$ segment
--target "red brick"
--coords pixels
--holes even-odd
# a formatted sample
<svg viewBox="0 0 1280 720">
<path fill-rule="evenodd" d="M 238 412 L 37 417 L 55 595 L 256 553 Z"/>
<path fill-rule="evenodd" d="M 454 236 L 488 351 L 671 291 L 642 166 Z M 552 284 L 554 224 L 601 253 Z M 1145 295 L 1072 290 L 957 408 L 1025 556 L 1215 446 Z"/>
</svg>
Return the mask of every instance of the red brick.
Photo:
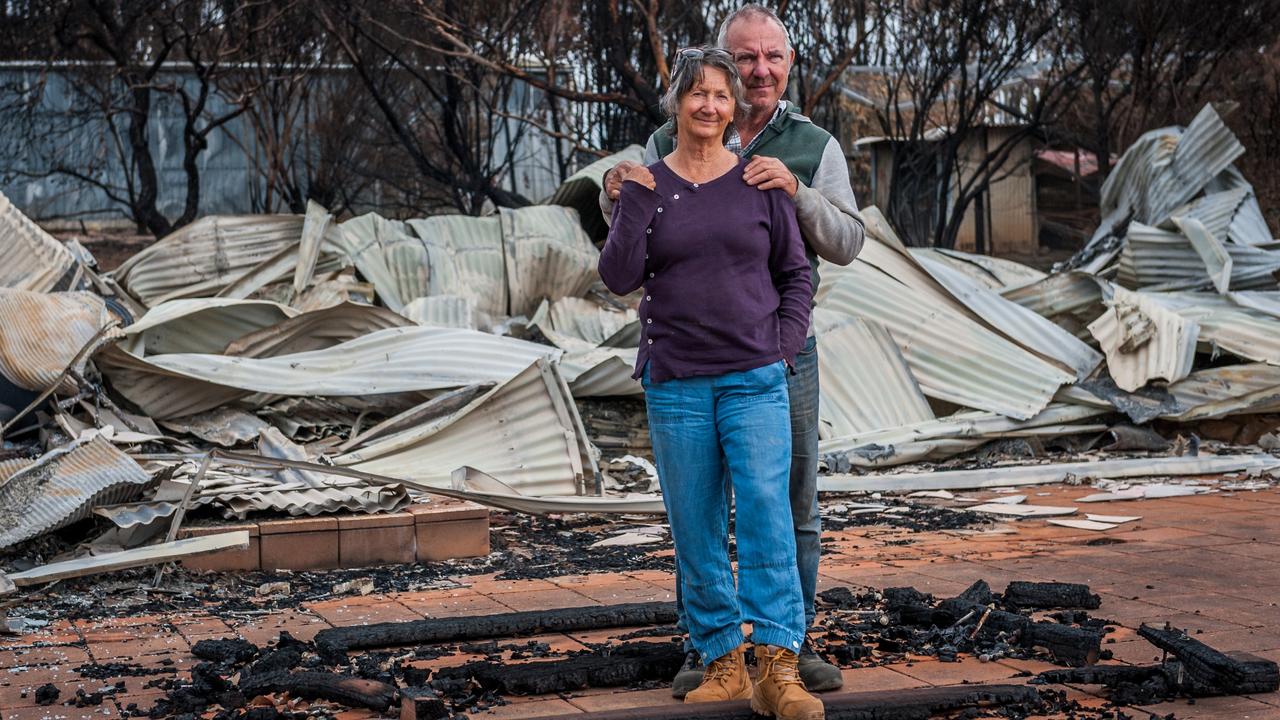
<svg viewBox="0 0 1280 720">
<path fill-rule="evenodd" d="M 250 571 L 260 569 L 260 532 L 258 523 L 180 528 L 179 538 L 197 537 L 242 530 L 250 532 L 250 546 L 243 550 L 226 550 L 215 553 L 186 558 L 181 561 L 185 568 L 200 571 Z"/>
<path fill-rule="evenodd" d="M 472 557 L 482 557 L 490 552 L 489 535 L 489 523 L 487 512 L 483 517 L 435 522 L 419 522 L 416 526 L 416 554 L 418 561 L 423 562 Z"/>
<path fill-rule="evenodd" d="M 413 563 L 416 559 L 416 535 L 411 516 L 404 514 L 409 523 L 376 527 L 343 527 L 340 521 L 339 542 L 339 567 L 350 568 L 389 564 L 404 564 Z"/>
<path fill-rule="evenodd" d="M 268 533 L 264 530 L 261 540 L 261 566 L 263 570 L 293 569 L 297 570 L 310 569 L 332 569 L 340 566 L 339 539 L 336 520 L 330 519 L 333 525 L 331 529 L 314 532 L 279 533 Z"/>
</svg>

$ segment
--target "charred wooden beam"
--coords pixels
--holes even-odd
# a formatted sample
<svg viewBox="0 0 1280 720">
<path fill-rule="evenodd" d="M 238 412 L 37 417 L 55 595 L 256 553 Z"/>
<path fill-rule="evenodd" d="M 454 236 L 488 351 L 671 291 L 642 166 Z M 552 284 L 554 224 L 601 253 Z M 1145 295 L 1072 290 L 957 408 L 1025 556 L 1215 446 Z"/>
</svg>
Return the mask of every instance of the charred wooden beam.
<svg viewBox="0 0 1280 720">
<path fill-rule="evenodd" d="M 326 629 L 316 635 L 315 644 L 322 657 L 332 664 L 345 663 L 345 653 L 349 650 L 527 636 L 548 633 L 592 630 L 618 627 L 672 624 L 678 619 L 674 603 L 653 602 L 591 607 L 564 608 L 466 617 L 383 623 L 361 626 Z"/>
<path fill-rule="evenodd" d="M 1011 685 L 987 685 L 920 688 L 915 689 L 822 695 L 826 720 L 927 720 L 931 717 L 970 708 L 982 708 L 1020 706 L 1028 710 L 1042 706 L 1039 693 L 1031 687 Z M 576 720 L 586 717 L 596 720 L 746 720 L 754 717 L 747 700 L 709 703 L 684 704 L 622 709 L 597 713 L 559 716 L 547 720 Z"/>
<path fill-rule="evenodd" d="M 1174 628 L 1162 629 L 1142 624 L 1137 633 L 1159 648 L 1175 656 L 1185 672 L 1180 673 L 1178 687 L 1184 692 L 1195 695 L 1238 694 L 1250 694 L 1276 692 L 1280 687 L 1280 669 L 1275 662 L 1243 653 L 1224 654 Z"/>
<path fill-rule="evenodd" d="M 252 675 L 240 682 L 240 690 L 246 697 L 275 692 L 287 692 L 292 695 L 308 699 L 321 699 L 334 701 L 350 707 L 361 707 L 382 711 L 392 706 L 399 698 L 397 689 L 389 684 L 348 675 L 323 672 L 301 672 L 295 673 L 279 672 Z"/>
<path fill-rule="evenodd" d="M 1023 608 L 1038 609 L 1073 608 L 1096 609 L 1102 604 L 1100 596 L 1091 592 L 1088 585 L 1073 583 L 1012 581 L 1009 584 L 1002 597 L 1007 605 Z"/>
<path fill-rule="evenodd" d="M 561 660 L 520 663 L 503 663 L 480 661 L 437 671 L 432 683 L 439 690 L 446 691 L 473 681 L 485 689 L 505 694 L 536 695 L 569 691 L 592 687 L 614 687 L 654 680 L 667 680 L 679 670 L 686 655 L 680 646 L 672 643 L 637 642 L 586 655 L 581 655 Z"/>
<path fill-rule="evenodd" d="M 1060 661 L 1073 666 L 1089 665 L 1097 662 L 1101 653 L 1101 633 L 1091 630 L 1057 623 L 1037 622 L 1023 615 L 994 609 L 979 600 L 992 597 L 985 582 L 979 581 L 959 596 L 942 602 L 936 609 L 942 611 L 943 616 L 932 618 L 935 625 L 942 626 L 936 619 L 951 618 L 951 622 L 957 622 L 969 617 L 976 623 L 981 623 L 981 634 L 988 635 L 1003 633 L 1013 638 L 1023 647 L 1043 647 Z"/>
</svg>

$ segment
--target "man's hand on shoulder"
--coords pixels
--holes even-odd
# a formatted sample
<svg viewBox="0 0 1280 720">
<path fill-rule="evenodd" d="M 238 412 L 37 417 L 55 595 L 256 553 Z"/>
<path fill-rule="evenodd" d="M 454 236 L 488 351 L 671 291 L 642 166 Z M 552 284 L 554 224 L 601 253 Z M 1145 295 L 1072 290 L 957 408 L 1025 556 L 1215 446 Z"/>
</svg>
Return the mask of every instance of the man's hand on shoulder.
<svg viewBox="0 0 1280 720">
<path fill-rule="evenodd" d="M 630 161 L 622 161 L 605 173 L 604 180 L 604 189 L 609 199 L 614 201 L 618 199 L 623 182 L 627 179 L 629 174 L 636 168 L 646 169 L 641 165 Z M 652 183 L 648 187 L 653 188 Z M 652 179 L 650 174 L 650 183 Z"/>
<path fill-rule="evenodd" d="M 655 181 L 649 169 L 642 165 L 633 164 L 622 178 L 622 182 L 635 182 L 651 190 L 655 190 L 656 186 Z"/>
<path fill-rule="evenodd" d="M 761 190 L 767 190 L 778 188 L 785 190 L 790 197 L 794 198 L 798 190 L 798 181 L 795 176 L 785 165 L 782 161 L 776 158 L 761 156 L 756 156 L 747 165 L 744 172 L 744 182 Z"/>
</svg>

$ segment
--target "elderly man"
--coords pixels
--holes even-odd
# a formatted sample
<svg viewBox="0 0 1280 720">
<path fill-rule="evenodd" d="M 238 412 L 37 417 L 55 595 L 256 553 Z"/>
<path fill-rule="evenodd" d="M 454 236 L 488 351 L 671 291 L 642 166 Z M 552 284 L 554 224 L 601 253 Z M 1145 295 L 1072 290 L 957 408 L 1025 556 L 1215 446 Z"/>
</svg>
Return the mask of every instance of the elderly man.
<svg viewBox="0 0 1280 720">
<path fill-rule="evenodd" d="M 842 266 L 851 263 L 861 249 L 864 237 L 863 224 L 850 183 L 846 160 L 838 141 L 783 99 L 795 54 L 786 28 L 774 12 L 752 3 L 733 12 L 721 25 L 717 43 L 731 53 L 746 85 L 750 114 L 736 120 L 736 132 L 730 136 L 725 146 L 742 156 L 752 158 L 744 170 L 745 182 L 762 190 L 782 188 L 793 198 L 813 277 L 813 289 L 818 288 L 817 257 Z M 812 325 L 803 351 L 798 355 L 794 375 L 788 377 L 793 444 L 790 480 L 790 499 L 806 624 L 812 627 L 821 532 L 817 498 L 818 396 L 818 365 Z M 806 643 L 800 655 L 800 675 L 809 691 L 837 690 L 843 684 L 839 669 L 822 660 Z M 620 191 L 623 176 L 636 165 L 625 161 L 607 172 L 600 203 L 607 220 Z M 696 653 L 691 653 L 673 684 L 673 696 L 680 697 L 699 685 L 703 671 Z M 647 166 L 672 153 L 675 139 L 664 127 L 650 135 L 642 162 Z"/>
</svg>

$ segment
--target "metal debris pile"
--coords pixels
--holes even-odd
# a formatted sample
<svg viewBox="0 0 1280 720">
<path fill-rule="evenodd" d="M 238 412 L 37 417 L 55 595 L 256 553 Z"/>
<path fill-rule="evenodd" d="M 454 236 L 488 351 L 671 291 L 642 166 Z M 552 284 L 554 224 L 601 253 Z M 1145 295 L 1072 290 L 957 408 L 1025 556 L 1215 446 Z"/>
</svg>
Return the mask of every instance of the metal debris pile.
<svg viewBox="0 0 1280 720">
<path fill-rule="evenodd" d="M 399 221 L 368 214 L 340 221 L 315 203 L 302 215 L 204 217 L 144 249 L 110 272 L 97 272 L 85 248 L 57 241 L 0 198 L 0 550 L 87 519 L 103 518 L 118 530 L 103 546 L 132 547 L 178 524 L 186 513 L 232 519 L 267 513 L 298 515 L 396 510 L 415 499 L 444 495 L 520 512 L 662 513 L 634 368 L 640 333 L 635 297 L 612 298 L 595 274 L 602 229 L 595 200 L 605 168 L 639 153 L 634 147 L 583 169 L 544 204 L 481 217 L 441 216 Z M 824 492 L 951 491 L 1066 481 L 1093 482 L 1237 473 L 1240 482 L 1272 483 L 1280 439 L 1280 253 L 1263 220 L 1253 191 L 1232 164 L 1244 149 L 1209 106 L 1188 127 L 1151 131 L 1125 153 L 1103 189 L 1102 225 L 1082 254 L 1050 274 L 1002 259 L 931 248 L 906 248 L 876 208 L 864 210 L 869 241 L 849 267 L 822 266 L 814 318 L 821 376 L 820 431 Z"/>
</svg>

